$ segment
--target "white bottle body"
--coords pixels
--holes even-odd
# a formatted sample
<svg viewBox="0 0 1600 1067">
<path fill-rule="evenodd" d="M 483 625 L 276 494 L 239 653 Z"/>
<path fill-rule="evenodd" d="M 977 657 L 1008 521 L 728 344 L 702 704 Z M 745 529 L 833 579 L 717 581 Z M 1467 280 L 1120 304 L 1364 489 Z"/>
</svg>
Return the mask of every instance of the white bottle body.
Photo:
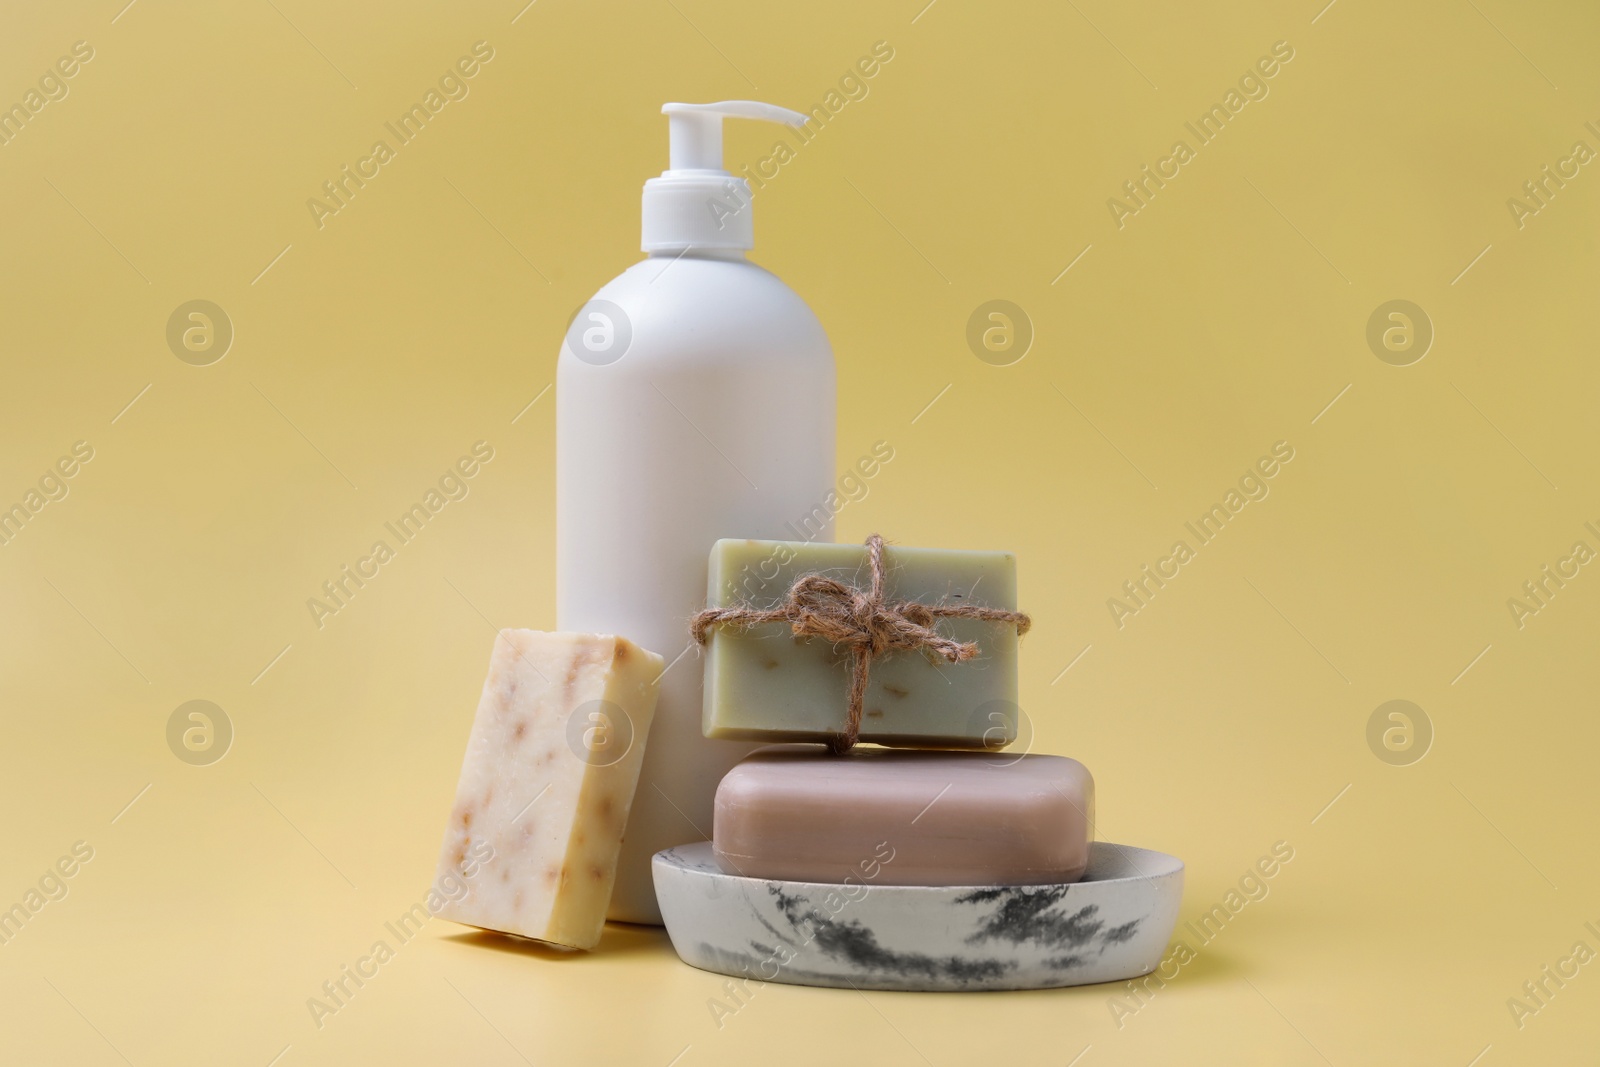
<svg viewBox="0 0 1600 1067">
<path fill-rule="evenodd" d="M 735 251 L 677 256 L 659 254 L 638 263 L 600 290 L 595 297 L 623 309 L 631 336 L 621 357 L 603 363 L 574 353 L 571 341 L 563 345 L 557 371 L 557 625 L 560 630 L 620 634 L 663 656 L 668 663 L 623 844 L 609 918 L 660 924 L 649 861 L 660 850 L 710 835 L 714 792 L 724 773 L 754 746 L 702 737 L 702 659 L 689 634 L 690 617 L 705 605 L 709 548 L 721 537 L 831 540 L 837 379 L 831 348 L 817 317 L 791 289 Z"/>
</svg>

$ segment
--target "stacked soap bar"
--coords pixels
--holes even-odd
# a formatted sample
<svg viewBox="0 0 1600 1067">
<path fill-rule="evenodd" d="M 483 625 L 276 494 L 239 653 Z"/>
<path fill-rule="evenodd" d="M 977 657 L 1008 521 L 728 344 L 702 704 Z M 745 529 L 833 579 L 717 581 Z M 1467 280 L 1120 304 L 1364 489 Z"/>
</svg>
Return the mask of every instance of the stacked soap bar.
<svg viewBox="0 0 1600 1067">
<path fill-rule="evenodd" d="M 437 913 L 457 922 L 576 948 L 592 948 L 599 941 L 615 877 L 618 852 L 635 789 L 663 666 L 662 658 L 620 637 L 507 629 L 498 634 L 464 760 L 455 802 L 439 858 L 439 875 L 457 877 L 466 855 L 482 860 L 463 895 Z"/>
<path fill-rule="evenodd" d="M 707 737 L 828 743 L 772 746 L 755 752 L 724 777 L 716 794 L 712 853 L 726 872 L 771 880 L 928 886 L 1007 886 L 1076 882 L 1086 869 L 1094 816 L 1094 784 L 1084 765 L 1062 756 L 1000 754 L 1018 736 L 1018 644 L 1028 620 L 1017 612 L 1016 558 L 1007 552 L 940 550 L 889 546 L 875 536 L 864 546 L 740 540 L 719 540 L 711 551 L 708 608 L 696 625 L 707 641 L 703 730 Z M 853 748 L 846 714 L 859 693 L 860 739 L 890 748 Z"/>
<path fill-rule="evenodd" d="M 1016 739 L 1018 629 L 1011 623 L 952 617 L 938 622 L 939 635 L 978 646 L 978 656 L 954 665 L 917 650 L 890 651 L 871 660 L 859 740 L 887 745 L 978 749 L 999 747 Z M 707 738 L 770 741 L 821 741 L 844 730 L 852 661 L 827 641 L 796 639 L 787 621 L 746 628 L 715 627 L 706 648 L 703 729 Z M 865 590 L 871 584 L 866 546 L 754 540 L 719 540 L 710 552 L 708 608 L 743 606 L 763 610 L 783 605 L 797 577 L 815 573 Z M 1015 610 L 1017 606 L 1016 562 L 1013 553 L 887 546 L 884 550 L 886 601 L 979 606 Z"/>
<path fill-rule="evenodd" d="M 786 745 L 758 749 L 725 776 L 716 792 L 713 853 L 726 871 L 756 878 L 838 883 L 852 879 L 886 885 L 1035 885 L 1075 882 L 1086 868 L 1094 815 L 1094 785 L 1084 765 L 1066 757 L 855 748 L 843 757 L 831 757 L 820 746 Z"/>
</svg>

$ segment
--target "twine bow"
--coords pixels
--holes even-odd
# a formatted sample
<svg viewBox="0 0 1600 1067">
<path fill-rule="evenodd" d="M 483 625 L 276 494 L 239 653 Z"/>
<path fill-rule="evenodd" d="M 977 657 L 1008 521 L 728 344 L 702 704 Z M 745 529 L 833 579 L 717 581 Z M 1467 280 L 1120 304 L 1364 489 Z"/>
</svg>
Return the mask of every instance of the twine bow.
<svg viewBox="0 0 1600 1067">
<path fill-rule="evenodd" d="M 871 660 L 887 652 L 921 650 L 955 664 L 975 657 L 979 650 L 976 642 L 957 642 L 933 629 L 941 618 L 964 618 L 1015 624 L 1019 636 L 1027 632 L 1032 620 L 1024 613 L 975 605 L 926 604 L 911 600 L 885 601 L 884 540 L 875 533 L 866 540 L 871 584 L 866 590 L 817 574 L 804 575 L 794 582 L 785 601 L 772 609 L 759 609 L 744 605 L 702 610 L 694 617 L 691 630 L 696 641 L 703 646 L 716 626 L 731 626 L 744 631 L 771 622 L 788 622 L 795 637 L 821 639 L 851 650 L 852 674 L 845 731 L 828 742 L 835 754 L 847 753 L 858 741 Z"/>
</svg>

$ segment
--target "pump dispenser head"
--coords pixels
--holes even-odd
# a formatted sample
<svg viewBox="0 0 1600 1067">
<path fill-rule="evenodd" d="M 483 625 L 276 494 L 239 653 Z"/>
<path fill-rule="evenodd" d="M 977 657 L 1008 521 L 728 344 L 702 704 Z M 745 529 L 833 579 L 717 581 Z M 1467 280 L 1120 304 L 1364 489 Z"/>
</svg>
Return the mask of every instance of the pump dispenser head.
<svg viewBox="0 0 1600 1067">
<path fill-rule="evenodd" d="M 661 111 L 669 117 L 669 169 L 645 183 L 643 195 L 642 249 L 647 253 L 702 249 L 749 249 L 753 247 L 751 192 L 747 181 L 724 170 L 722 155 L 722 119 L 727 118 L 757 119 L 781 123 L 797 128 L 806 125 L 808 115 L 762 102 L 736 100 L 705 104 L 667 103 Z"/>
</svg>

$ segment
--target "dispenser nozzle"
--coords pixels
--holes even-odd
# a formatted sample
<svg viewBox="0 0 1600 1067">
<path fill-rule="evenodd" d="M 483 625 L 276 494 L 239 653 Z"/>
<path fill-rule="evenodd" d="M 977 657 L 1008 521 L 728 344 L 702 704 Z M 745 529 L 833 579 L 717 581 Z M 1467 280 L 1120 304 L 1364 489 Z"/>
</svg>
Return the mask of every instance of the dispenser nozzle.
<svg viewBox="0 0 1600 1067">
<path fill-rule="evenodd" d="M 722 154 L 722 121 L 726 118 L 759 119 L 803 128 L 810 116 L 781 107 L 756 101 L 736 100 L 704 104 L 666 103 L 661 110 L 669 119 L 669 169 L 644 183 L 641 249 L 647 252 L 681 252 L 688 249 L 717 250 L 747 250 L 753 247 L 751 191 L 745 178 L 733 176 L 724 168 Z"/>
<path fill-rule="evenodd" d="M 669 117 L 669 165 L 672 170 L 700 170 L 723 171 L 722 140 L 722 118 L 739 118 L 770 121 L 801 128 L 809 119 L 807 115 L 782 107 L 757 101 L 733 100 L 706 104 L 666 103 L 661 112 Z"/>
</svg>

